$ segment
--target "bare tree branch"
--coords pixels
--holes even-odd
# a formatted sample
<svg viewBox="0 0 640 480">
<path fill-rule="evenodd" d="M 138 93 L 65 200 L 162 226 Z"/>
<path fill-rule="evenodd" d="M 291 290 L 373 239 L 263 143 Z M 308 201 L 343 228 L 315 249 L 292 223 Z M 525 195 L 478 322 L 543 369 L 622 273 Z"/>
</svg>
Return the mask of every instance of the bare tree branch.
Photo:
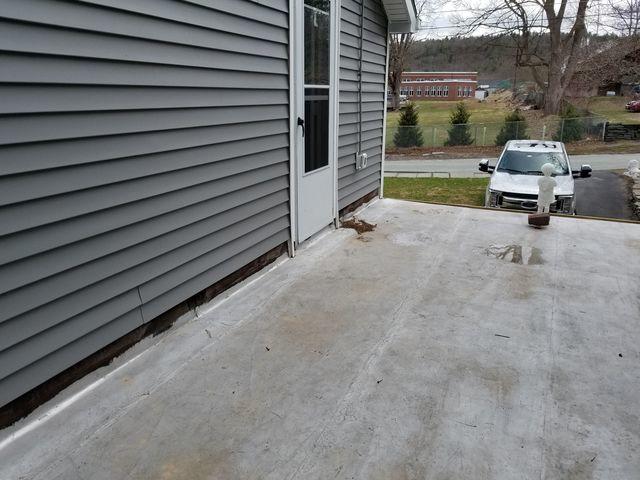
<svg viewBox="0 0 640 480">
<path fill-rule="evenodd" d="M 389 61 L 388 84 L 391 91 L 392 98 L 391 107 L 396 111 L 399 107 L 399 100 L 402 78 L 409 50 L 415 39 L 414 34 L 392 34 L 390 40 L 389 47 Z M 418 18 L 423 19 L 431 14 L 437 4 L 435 0 L 420 0 L 416 2 Z"/>
<path fill-rule="evenodd" d="M 567 0 L 498 0 L 471 18 L 460 18 L 461 34 L 466 35 L 478 32 L 491 31 L 497 36 L 508 38 L 516 45 L 515 67 L 526 67 L 530 69 L 533 77 L 539 87 L 545 91 L 545 113 L 556 113 L 560 110 L 566 89 L 574 75 L 587 34 L 586 19 L 589 0 L 579 0 L 575 12 L 569 10 L 576 4 Z M 548 40 L 546 48 L 541 50 L 540 37 L 544 34 Z M 571 21 L 568 33 L 565 27 Z"/>
</svg>

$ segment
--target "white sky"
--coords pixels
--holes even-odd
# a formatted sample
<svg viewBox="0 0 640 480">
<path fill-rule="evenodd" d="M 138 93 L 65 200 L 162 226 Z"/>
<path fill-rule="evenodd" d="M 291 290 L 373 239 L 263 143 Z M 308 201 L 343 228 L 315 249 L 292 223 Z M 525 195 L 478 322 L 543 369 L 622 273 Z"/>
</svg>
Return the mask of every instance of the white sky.
<svg viewBox="0 0 640 480">
<path fill-rule="evenodd" d="M 422 29 L 417 33 L 418 38 L 443 38 L 449 36 L 454 36 L 461 30 L 456 24 L 456 17 L 471 18 L 485 5 L 494 5 L 502 0 L 429 0 L 429 5 L 422 20 Z M 608 29 L 601 24 L 606 24 L 606 7 L 610 0 L 591 0 L 587 15 L 588 30 L 593 33 L 606 33 Z M 570 17 L 577 7 L 578 0 L 568 0 L 567 15 L 567 29 L 574 22 Z M 475 34 L 486 34 L 491 33 L 489 29 L 482 29 Z M 555 1 L 559 5 L 559 0 Z"/>
</svg>

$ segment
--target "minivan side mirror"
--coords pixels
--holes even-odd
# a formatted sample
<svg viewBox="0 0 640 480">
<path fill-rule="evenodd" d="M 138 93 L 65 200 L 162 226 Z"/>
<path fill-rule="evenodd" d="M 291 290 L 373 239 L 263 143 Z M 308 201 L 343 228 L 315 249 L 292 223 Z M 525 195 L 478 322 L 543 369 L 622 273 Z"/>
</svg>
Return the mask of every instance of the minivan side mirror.
<svg viewBox="0 0 640 480">
<path fill-rule="evenodd" d="M 591 176 L 592 172 L 592 167 L 589 165 L 587 165 L 586 164 L 581 166 L 580 170 L 576 171 L 572 171 L 572 175 L 574 176 L 578 176 L 581 178 L 587 178 Z"/>
<path fill-rule="evenodd" d="M 484 159 L 479 162 L 479 171 L 488 173 L 492 173 L 494 171 L 495 167 L 489 165 L 489 161 L 488 159 Z"/>
</svg>

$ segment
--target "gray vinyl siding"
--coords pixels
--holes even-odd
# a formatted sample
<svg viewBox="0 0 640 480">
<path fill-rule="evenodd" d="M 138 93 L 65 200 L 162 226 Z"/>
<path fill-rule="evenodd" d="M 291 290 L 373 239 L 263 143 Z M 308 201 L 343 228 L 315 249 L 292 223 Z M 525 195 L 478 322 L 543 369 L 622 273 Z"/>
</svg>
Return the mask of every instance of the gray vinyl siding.
<svg viewBox="0 0 640 480">
<path fill-rule="evenodd" d="M 385 90 L 386 86 L 385 72 L 387 41 L 387 21 L 383 7 L 379 0 L 342 0 L 340 28 L 339 145 L 338 158 L 338 189 L 339 209 L 344 207 L 380 187 Z M 358 149 L 358 83 L 361 1 L 364 1 L 363 71 L 362 76 L 363 85 L 362 102 L 362 151 L 368 153 L 368 166 L 364 169 L 357 171 L 355 167 L 355 154 Z"/>
<path fill-rule="evenodd" d="M 4 3 L 0 11 L 0 406 L 25 392 L 286 241 L 289 235 L 289 129 L 288 0 L 88 0 L 80 2 L 24 0 Z"/>
</svg>

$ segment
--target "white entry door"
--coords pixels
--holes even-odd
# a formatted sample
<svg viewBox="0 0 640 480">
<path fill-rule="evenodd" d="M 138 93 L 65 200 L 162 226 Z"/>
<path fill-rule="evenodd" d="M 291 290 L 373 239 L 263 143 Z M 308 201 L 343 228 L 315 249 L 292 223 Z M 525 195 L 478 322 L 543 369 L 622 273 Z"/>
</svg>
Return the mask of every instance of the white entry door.
<svg viewBox="0 0 640 480">
<path fill-rule="evenodd" d="M 334 47 L 335 41 L 335 2 L 328 0 L 295 0 L 293 3 L 295 11 L 295 104 L 297 113 L 295 139 L 296 145 L 297 209 L 297 241 L 302 242 L 331 223 L 336 215 L 335 208 L 335 118 L 336 114 L 335 77 L 336 52 Z"/>
</svg>

